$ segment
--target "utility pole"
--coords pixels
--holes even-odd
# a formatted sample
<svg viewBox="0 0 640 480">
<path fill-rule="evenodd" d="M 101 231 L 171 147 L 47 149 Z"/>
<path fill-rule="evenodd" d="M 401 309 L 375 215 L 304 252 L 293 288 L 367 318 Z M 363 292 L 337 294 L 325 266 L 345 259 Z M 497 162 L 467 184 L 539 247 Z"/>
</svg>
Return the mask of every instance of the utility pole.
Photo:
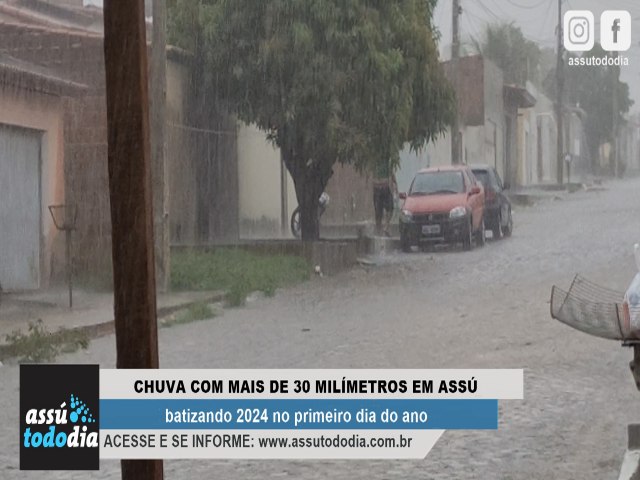
<svg viewBox="0 0 640 480">
<path fill-rule="evenodd" d="M 557 39 L 557 59 L 556 76 L 557 86 L 556 109 L 557 137 L 557 180 L 558 184 L 563 184 L 564 155 L 563 114 L 564 91 L 564 73 L 563 50 L 563 29 L 562 6 L 562 0 L 558 0 L 558 16 Z"/>
<path fill-rule="evenodd" d="M 153 27 L 151 53 L 151 82 L 150 86 L 151 92 L 150 112 L 151 118 L 151 133 L 152 189 L 154 208 L 154 227 L 156 270 L 156 284 L 159 291 L 167 291 L 169 287 L 170 267 L 169 208 L 169 188 L 166 152 L 166 22 L 167 17 L 166 8 L 166 0 L 153 0 L 152 7 Z"/>
<path fill-rule="evenodd" d="M 159 368 L 157 329 L 150 150 L 149 131 L 147 51 L 144 0 L 105 0 L 104 5 L 104 44 L 106 79 L 107 107 L 109 188 L 112 230 L 112 254 L 114 285 L 114 306 L 117 356 L 117 368 Z M 122 480 L 163 480 L 162 460 L 121 460 Z"/>
<path fill-rule="evenodd" d="M 281 152 L 280 157 L 280 186 L 281 206 L 281 235 L 284 236 L 288 234 L 289 221 L 288 220 L 288 210 L 287 175 L 287 171 Z"/>
<path fill-rule="evenodd" d="M 612 137 L 610 155 L 613 157 L 609 160 L 614 164 L 609 166 L 611 167 L 615 178 L 618 178 L 619 174 L 619 154 L 618 131 L 618 115 L 619 111 L 617 90 L 619 75 L 619 69 L 616 65 L 614 60 L 614 64 L 611 68 L 611 78 L 612 86 L 611 90 L 612 94 Z M 616 52 L 611 55 L 616 59 L 619 54 Z"/>
<path fill-rule="evenodd" d="M 451 126 L 451 148 L 452 164 L 461 164 L 461 150 L 459 129 L 460 103 L 459 74 L 458 70 L 459 66 L 460 45 L 459 26 L 459 17 L 462 11 L 460 4 L 460 0 L 452 0 L 452 35 L 451 68 L 452 83 L 456 94 L 456 105 L 454 121 Z"/>
</svg>

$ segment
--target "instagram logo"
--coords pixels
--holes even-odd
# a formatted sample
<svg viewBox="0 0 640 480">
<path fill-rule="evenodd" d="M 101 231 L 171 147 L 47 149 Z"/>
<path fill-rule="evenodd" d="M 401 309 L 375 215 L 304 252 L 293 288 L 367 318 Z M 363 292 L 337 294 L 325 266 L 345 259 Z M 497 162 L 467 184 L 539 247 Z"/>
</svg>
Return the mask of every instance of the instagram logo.
<svg viewBox="0 0 640 480">
<path fill-rule="evenodd" d="M 564 48 L 569 51 L 589 51 L 594 47 L 595 41 L 594 37 L 595 31 L 594 26 L 595 22 L 593 13 L 589 11 L 575 10 L 565 12 L 563 26 L 564 28 L 563 32 Z"/>
</svg>

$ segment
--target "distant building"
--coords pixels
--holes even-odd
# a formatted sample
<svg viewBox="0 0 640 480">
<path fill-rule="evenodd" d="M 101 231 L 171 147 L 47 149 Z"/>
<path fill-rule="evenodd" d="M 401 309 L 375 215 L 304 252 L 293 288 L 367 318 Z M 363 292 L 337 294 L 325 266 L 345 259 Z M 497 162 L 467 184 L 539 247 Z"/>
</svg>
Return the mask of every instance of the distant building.
<svg viewBox="0 0 640 480">
<path fill-rule="evenodd" d="M 502 72 L 494 63 L 480 55 L 472 55 L 458 59 L 458 88 L 457 92 L 462 155 L 462 162 L 468 164 L 486 164 L 494 166 L 500 175 L 507 181 L 515 180 L 517 165 L 517 117 L 519 108 L 532 106 L 536 101 L 525 88 L 504 85 Z M 417 154 L 404 150 L 401 155 L 401 166 L 399 175 L 403 180 L 404 187 L 408 187 L 407 182 L 419 168 L 451 164 L 451 138 L 448 131 L 435 142 L 426 146 L 421 153 Z M 442 63 L 448 78 L 452 80 L 452 69 L 450 61 Z"/>
<path fill-rule="evenodd" d="M 459 124 L 462 147 L 462 162 L 468 164 L 480 163 L 494 166 L 505 182 L 516 187 L 557 183 L 557 163 L 559 159 L 557 152 L 557 128 L 553 101 L 548 98 L 529 82 L 525 85 L 512 85 L 504 83 L 502 71 L 492 62 L 480 55 L 471 55 L 458 59 L 458 100 Z M 572 181 L 589 174 L 590 162 L 583 126 L 587 114 L 579 108 L 566 106 L 564 116 L 564 137 L 565 153 L 569 155 L 570 162 L 563 162 L 563 181 L 567 182 L 570 172 Z M 408 148 L 401 152 L 401 166 L 398 175 L 400 187 L 406 191 L 415 172 L 421 168 L 451 163 L 451 139 L 448 131 L 435 142 L 426 146 L 418 152 L 411 152 Z M 451 80 L 452 75 L 451 62 L 444 62 L 445 71 Z"/>
</svg>

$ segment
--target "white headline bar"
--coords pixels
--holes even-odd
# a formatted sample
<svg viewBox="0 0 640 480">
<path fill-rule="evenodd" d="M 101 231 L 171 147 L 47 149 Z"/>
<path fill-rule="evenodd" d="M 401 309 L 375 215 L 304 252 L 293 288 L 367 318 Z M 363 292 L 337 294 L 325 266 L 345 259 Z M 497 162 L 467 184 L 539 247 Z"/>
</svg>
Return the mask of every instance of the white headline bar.
<svg viewBox="0 0 640 480">
<path fill-rule="evenodd" d="M 101 369 L 100 374 L 100 399 L 188 399 L 289 398 L 294 399 L 313 398 L 428 399 L 523 399 L 523 369 L 283 369 L 120 369 Z"/>
</svg>

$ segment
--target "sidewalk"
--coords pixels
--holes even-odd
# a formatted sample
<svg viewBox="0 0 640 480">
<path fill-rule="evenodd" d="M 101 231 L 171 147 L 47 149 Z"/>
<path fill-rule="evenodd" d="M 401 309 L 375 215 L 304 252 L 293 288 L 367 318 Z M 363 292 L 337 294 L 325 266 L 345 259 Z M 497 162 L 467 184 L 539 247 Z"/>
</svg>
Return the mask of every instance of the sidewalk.
<svg viewBox="0 0 640 480">
<path fill-rule="evenodd" d="M 606 190 L 602 180 L 598 180 L 585 183 L 572 183 L 559 185 L 557 184 L 542 184 L 516 188 L 505 192 L 513 204 L 517 206 L 531 206 L 542 201 L 559 200 L 564 199 L 567 195 L 583 191 L 587 192 L 592 191 L 599 191 Z"/>
<path fill-rule="evenodd" d="M 80 290 L 73 292 L 73 309 L 68 308 L 68 291 L 60 289 L 39 292 L 16 294 L 4 294 L 0 299 L 0 347 L 6 344 L 6 335 L 18 330 L 24 332 L 28 330 L 29 323 L 41 319 L 45 328 L 50 332 L 54 332 L 61 328 L 85 330 L 90 337 L 105 335 L 114 332 L 113 294 L 89 292 Z M 200 302 L 213 303 L 221 301 L 223 297 L 223 292 L 172 292 L 158 295 L 157 302 L 158 318 L 166 316 Z"/>
</svg>

